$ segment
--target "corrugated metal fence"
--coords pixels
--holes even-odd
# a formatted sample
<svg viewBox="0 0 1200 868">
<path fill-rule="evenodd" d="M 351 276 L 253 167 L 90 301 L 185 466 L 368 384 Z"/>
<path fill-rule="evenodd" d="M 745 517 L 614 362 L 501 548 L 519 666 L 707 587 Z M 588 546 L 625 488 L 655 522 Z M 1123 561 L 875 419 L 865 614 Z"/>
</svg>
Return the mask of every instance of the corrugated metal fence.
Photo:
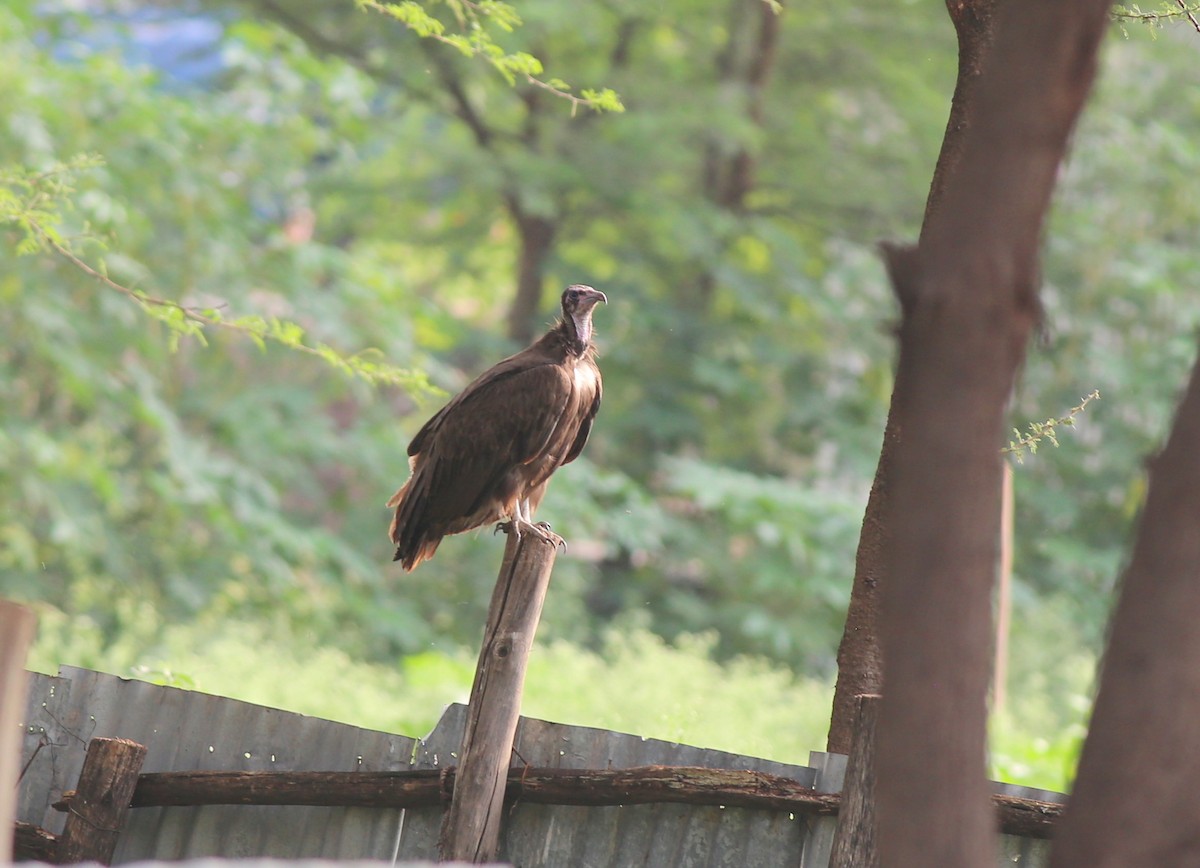
<svg viewBox="0 0 1200 868">
<path fill-rule="evenodd" d="M 149 748 L 143 771 L 396 771 L 453 765 L 465 722 L 465 706 L 451 705 L 426 739 L 392 735 L 223 698 L 67 667 L 57 676 L 33 675 L 24 735 L 19 819 L 59 833 L 64 819 L 51 805 L 77 781 L 88 739 L 101 736 L 130 738 Z M 826 868 L 835 820 L 810 818 L 778 811 L 665 804 L 612 807 L 576 807 L 520 804 L 506 817 L 501 858 L 515 865 L 584 868 L 643 866 L 791 866 Z M 259 857 L 400 860 L 435 859 L 441 809 L 399 809 L 208 806 L 135 809 L 120 839 L 114 862 L 211 857 Z M 786 776 L 823 791 L 839 791 L 845 758 L 814 752 L 810 766 L 796 766 L 602 730 L 522 718 L 515 749 L 529 766 L 586 769 L 620 768 L 659 764 L 761 771 Z M 1045 866 L 1045 842 L 1005 836 L 996 865 Z M 1058 795 L 1006 785 L 1002 792 L 1055 801 Z"/>
</svg>

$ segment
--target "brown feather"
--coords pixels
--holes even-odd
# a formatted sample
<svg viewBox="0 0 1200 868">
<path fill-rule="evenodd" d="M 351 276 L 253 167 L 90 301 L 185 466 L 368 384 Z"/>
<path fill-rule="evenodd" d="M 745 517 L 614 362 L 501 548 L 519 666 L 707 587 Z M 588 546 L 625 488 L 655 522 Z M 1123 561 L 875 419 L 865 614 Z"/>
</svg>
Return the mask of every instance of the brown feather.
<svg viewBox="0 0 1200 868">
<path fill-rule="evenodd" d="M 417 433 L 407 448 L 412 476 L 386 504 L 396 509 L 388 534 L 397 547 L 395 557 L 407 571 L 433 555 L 443 537 L 516 516 L 518 504 L 528 501 L 531 511 L 540 503 L 551 475 L 561 465 L 577 459 L 587 440 L 602 397 L 602 382 L 591 342 L 591 309 L 606 296 L 589 287 L 571 286 L 562 295 L 563 318 L 533 345 L 486 370 L 436 414 Z"/>
</svg>

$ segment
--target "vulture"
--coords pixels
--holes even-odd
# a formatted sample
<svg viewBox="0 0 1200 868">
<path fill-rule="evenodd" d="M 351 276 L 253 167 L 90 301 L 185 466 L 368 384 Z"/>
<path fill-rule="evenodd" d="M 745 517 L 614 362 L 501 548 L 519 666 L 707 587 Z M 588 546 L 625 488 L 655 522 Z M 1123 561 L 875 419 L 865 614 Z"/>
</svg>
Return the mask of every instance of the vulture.
<svg viewBox="0 0 1200 868">
<path fill-rule="evenodd" d="M 503 360 L 479 376 L 440 410 L 418 432 L 407 447 L 411 476 L 386 505 L 395 509 L 388 536 L 396 546 L 395 559 L 407 572 L 434 554 L 443 537 L 507 519 L 515 533 L 532 532 L 559 543 L 546 525 L 532 525 L 532 515 L 543 497 L 553 471 L 577 458 L 588 439 L 602 396 L 602 378 L 594 357 L 592 316 L 595 305 L 608 300 L 604 293 L 586 285 L 570 285 L 561 296 L 561 317 L 547 333 L 524 350 Z"/>
</svg>

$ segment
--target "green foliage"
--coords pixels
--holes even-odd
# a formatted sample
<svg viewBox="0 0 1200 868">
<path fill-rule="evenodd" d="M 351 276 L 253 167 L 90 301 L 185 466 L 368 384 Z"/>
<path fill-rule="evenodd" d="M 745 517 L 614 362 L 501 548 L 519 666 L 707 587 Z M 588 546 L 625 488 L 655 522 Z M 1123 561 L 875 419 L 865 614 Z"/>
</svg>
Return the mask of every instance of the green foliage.
<svg viewBox="0 0 1200 868">
<path fill-rule="evenodd" d="M 363 663 L 336 646 L 317 647 L 284 624 L 219 622 L 169 626 L 157 640 L 139 632 L 135 618 L 118 643 L 107 643 L 99 627 L 85 618 L 68 618 L 53 610 L 41 610 L 38 640 L 32 652 L 32 669 L 54 673 L 61 660 L 114 673 L 235 698 L 411 736 L 427 735 L 448 703 L 467 701 L 475 664 L 474 655 L 461 649 L 426 650 L 386 663 Z M 684 636 L 673 646 L 644 630 L 635 629 L 609 634 L 601 652 L 590 652 L 562 640 L 538 648 L 530 660 L 522 713 L 545 719 L 610 729 L 803 764 L 823 744 L 832 687 L 828 682 L 798 678 L 784 668 L 761 659 L 739 658 L 722 665 L 710 660 L 714 637 Z"/>
<path fill-rule="evenodd" d="M 486 25 L 494 25 L 498 30 L 508 33 L 521 26 L 522 21 L 515 8 L 507 3 L 490 0 L 478 3 L 449 0 L 446 4 L 461 32 L 447 32 L 446 25 L 429 11 L 436 3 L 425 6 L 412 0 L 396 3 L 354 0 L 360 8 L 377 11 L 399 22 L 420 37 L 433 40 L 455 49 L 465 56 L 481 59 L 487 63 L 511 86 L 520 81 L 548 92 L 569 103 L 572 117 L 581 106 L 600 112 L 622 112 L 624 107 L 617 93 L 610 88 L 584 88 L 579 96 L 572 94 L 570 86 L 560 78 L 542 79 L 543 65 L 538 58 L 524 51 L 507 52 L 495 42 Z"/>
<path fill-rule="evenodd" d="M 762 21 L 758 4 L 687 1 L 571 5 L 537 0 L 516 6 L 456 2 L 364 9 L 307 0 L 267 7 L 229 0 L 219 7 L 219 75 L 184 82 L 127 60 L 102 18 L 64 15 L 21 0 L 0 11 L 0 246 L 0 402 L 0 594 L 50 604 L 87 631 L 57 634 L 67 654 L 181 672 L 181 654 L 144 655 L 186 625 L 243 624 L 251 643 L 214 649 L 222 667 L 259 640 L 291 657 L 292 635 L 332 655 L 312 661 L 313 683 L 371 662 L 425 659 L 433 669 L 463 665 L 455 648 L 476 642 L 502 546 L 487 530 L 446 540 L 434 561 L 403 577 L 390 566 L 384 501 L 405 477 L 407 439 L 438 405 L 421 380 L 449 394 L 515 346 L 503 335 L 521 255 L 519 218 L 552 227 L 539 321 L 550 319 L 559 287 L 579 280 L 603 287 L 613 302 L 597 317 L 607 395 L 585 457 L 558 473 L 540 513 L 568 538 L 539 635 L 577 673 L 634 649 L 654 661 L 659 653 L 640 632 L 623 645 L 610 631 L 632 622 L 670 639 L 718 632 L 695 649 L 728 661 L 764 657 L 824 679 L 831 673 L 862 513 L 890 395 L 893 305 L 873 246 L 880 237 L 915 237 L 953 83 L 954 33 L 937 4 L 913 5 L 900 18 L 842 4 L 782 13 L 772 73 L 757 92 L 746 80 Z M 1097 649 L 1128 531 L 1145 492 L 1140 460 L 1159 443 L 1194 346 L 1200 303 L 1190 290 L 1200 202 L 1190 191 L 1200 165 L 1200 96 L 1178 84 L 1194 67 L 1194 34 L 1136 28 L 1106 51 L 1106 71 L 1065 168 L 1044 260 L 1047 341 L 1029 360 L 1011 414 L 1018 427 L 1096 387 L 1107 401 L 1076 425 L 1070 449 L 1028 451 L 1016 485 L 1016 574 L 1027 613 L 1045 612 L 1021 654 L 1062 635 L 1066 643 L 1012 684 L 1014 727 L 1039 729 L 1054 763 L 1067 754 L 1077 721 L 1058 699 L 1079 690 L 1037 676 Z M 625 112 L 571 112 L 560 96 L 603 103 L 584 83 L 621 92 Z M 545 689 L 548 703 L 586 695 L 583 675 Z M 1034 755 L 999 736 L 997 760 L 1012 768 Z M 745 197 L 727 196 L 731 166 L 750 166 Z M 790 696 L 774 670 L 748 682 Z M 1049 439 L 1072 413 L 1023 436 Z"/>
<path fill-rule="evenodd" d="M 526 713 L 548 719 L 593 726 L 801 764 L 808 763 L 808 751 L 823 749 L 832 695 L 832 681 L 798 676 L 786 668 L 762 658 L 736 657 L 720 665 L 711 659 L 716 645 L 716 635 L 680 635 L 672 645 L 643 630 L 626 629 L 608 634 L 600 654 L 583 651 L 567 641 L 556 642 L 532 658 L 525 707 Z"/>
<path fill-rule="evenodd" d="M 382 561 L 381 503 L 387 494 L 358 495 L 364 481 L 390 460 L 391 439 L 381 435 L 391 414 L 381 397 L 351 385 L 326 364 L 290 364 L 285 347 L 301 348 L 358 374 L 415 386 L 422 381 L 367 355 L 345 356 L 329 348 L 355 342 L 425 365 L 413 342 L 414 331 L 445 318 L 421 316 L 369 286 L 388 266 L 379 258 L 353 259 L 334 244 L 288 240 L 305 208 L 293 167 L 309 164 L 313 182 L 337 168 L 310 163 L 340 133 L 327 115 L 319 121 L 273 110 L 285 91 L 275 74 L 247 75 L 207 97 L 163 90 L 149 73 L 127 69 L 118 58 L 96 53 L 80 64 L 59 64 L 35 46 L 19 16 L 0 12 L 0 75 L 14 119 L 0 134 L 0 163 L 37 168 L 6 173 L 4 215 L 14 246 L 36 240 L 55 249 L 55 256 L 16 258 L 0 279 L 6 313 L 0 363 L 7 423 L 0 441 L 0 475 L 7 493 L 0 505 L 0 582 L 9 597 L 50 599 L 73 611 L 97 610 L 113 636 L 122 599 L 148 599 L 172 620 L 209 608 L 246 613 L 290 605 L 299 620 L 327 624 L 374 612 L 390 626 L 358 649 L 397 641 L 394 630 L 414 627 L 406 641 L 419 641 L 423 618 L 415 612 L 379 613 L 377 569 L 366 540 L 374 540 Z M 178 336 L 220 323 L 220 331 L 247 333 L 276 345 L 256 348 L 212 333 L 203 352 Z M 363 535 L 351 541 L 319 517 L 332 506 Z M 321 84 L 344 95 L 366 86 L 328 68 Z M 103 242 L 111 248 L 102 266 L 86 266 L 74 249 Z M 345 99 L 337 121 L 352 128 L 361 105 Z M 171 287 L 181 301 L 154 300 L 140 286 Z M 150 328 L 130 299 L 168 322 Z M 103 153 L 104 163 L 89 158 L 86 170 L 71 154 Z M 258 106 L 262 117 L 248 118 L 246 105 Z"/>
<path fill-rule="evenodd" d="M 62 209 L 70 206 L 71 197 L 76 191 L 74 177 L 78 172 L 100 166 L 103 162 L 96 155 L 78 155 L 65 162 L 58 162 L 37 170 L 21 166 L 0 167 L 0 225 L 9 224 L 22 235 L 16 246 L 18 255 L 28 255 L 41 251 L 51 244 L 64 246 L 68 243 L 59 230 L 62 219 Z"/>
<path fill-rule="evenodd" d="M 991 774 L 998 780 L 1069 793 L 1073 781 L 1092 703 L 1097 666 L 1097 655 L 1085 647 L 1085 625 L 1071 623 L 1076 611 L 1064 600 L 1048 602 L 1037 598 L 1023 582 L 1014 589 L 1014 607 L 1009 659 L 1008 698 L 1006 707 L 990 719 L 990 748 Z"/>
<path fill-rule="evenodd" d="M 113 642 L 93 619 L 40 607 L 38 639 L 31 653 L 31 669 L 53 674 L 62 662 L 172 686 L 196 690 L 410 736 L 427 735 L 448 703 L 467 700 L 475 666 L 474 653 L 462 648 L 433 648 L 384 662 L 364 663 L 335 645 L 316 646 L 281 619 L 271 622 L 211 621 L 153 629 L 153 611 L 143 606 L 122 612 L 122 630 Z M 808 763 L 808 752 L 824 748 L 833 681 L 802 677 L 767 659 L 741 656 L 722 663 L 713 662 L 716 636 L 681 634 L 673 644 L 641 628 L 627 625 L 607 634 L 601 650 L 591 652 L 563 639 L 538 645 L 530 661 L 523 703 L 524 714 L 546 720 L 597 727 L 798 764 Z M 1019 653 L 1013 677 L 1024 682 L 1008 712 L 992 720 L 991 772 L 996 779 L 1059 791 L 1069 790 L 1084 729 L 1092 661 L 1072 653 L 1053 671 L 1039 659 L 1038 635 L 1027 634 L 1029 653 Z M 1053 626 L 1034 614 L 1039 627 Z"/>
<path fill-rule="evenodd" d="M 297 323 L 271 316 L 249 315 L 229 318 L 220 308 L 189 306 L 127 287 L 111 279 L 102 261 L 97 268 L 87 263 L 58 228 L 63 221 L 62 209 L 70 207 L 70 197 L 75 191 L 74 176 L 80 171 L 102 167 L 103 161 L 95 155 L 81 155 L 36 171 L 19 166 L 0 169 L 0 224 L 11 224 L 24 235 L 15 249 L 23 255 L 45 252 L 56 254 L 104 287 L 130 298 L 150 317 L 168 326 L 170 350 L 177 351 L 182 338 L 189 337 L 206 346 L 205 328 L 219 328 L 243 335 L 264 350 L 267 341 L 314 356 L 350 376 L 358 376 L 369 383 L 395 385 L 417 393 L 430 388 L 424 373 L 402 369 L 379 360 L 379 350 L 369 350 L 346 356 L 327 344 L 309 345 L 305 343 L 305 329 Z"/>
<path fill-rule="evenodd" d="M 1123 31 L 1128 38 L 1128 31 L 1123 28 L 1124 22 L 1131 21 L 1144 25 L 1152 29 L 1160 29 L 1171 24 L 1187 22 L 1200 33 L 1200 4 L 1189 4 L 1181 0 L 1168 1 L 1162 0 L 1154 8 L 1144 9 L 1137 3 L 1120 3 L 1115 5 L 1112 12 L 1112 17 L 1121 23 Z"/>
</svg>

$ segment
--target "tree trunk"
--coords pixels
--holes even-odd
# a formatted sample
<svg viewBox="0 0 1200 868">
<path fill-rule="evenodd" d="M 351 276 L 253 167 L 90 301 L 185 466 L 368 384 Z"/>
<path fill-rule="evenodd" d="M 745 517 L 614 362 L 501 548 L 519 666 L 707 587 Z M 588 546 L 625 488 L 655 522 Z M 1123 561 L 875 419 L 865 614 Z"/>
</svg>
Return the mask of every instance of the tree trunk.
<svg viewBox="0 0 1200 868">
<path fill-rule="evenodd" d="M 849 754 L 852 744 L 856 696 L 881 693 L 883 688 L 883 666 L 879 640 L 880 586 L 887 581 L 882 551 L 888 536 L 884 515 L 887 507 L 892 458 L 901 431 L 894 397 L 900 386 L 897 381 L 885 428 L 880 457 L 866 507 L 856 556 L 855 571 L 845 625 L 837 656 L 838 668 L 827 746 L 829 752 Z"/>
<path fill-rule="evenodd" d="M 994 16 L 997 0 L 946 0 L 947 11 L 956 31 L 958 51 L 958 66 L 956 83 L 942 145 L 932 179 L 925 209 L 922 232 L 923 237 L 932 215 L 936 212 L 941 201 L 945 187 L 962 158 L 966 131 L 970 124 L 977 84 L 983 69 L 984 62 L 992 43 Z"/>
<path fill-rule="evenodd" d="M 746 118 L 757 127 L 763 126 L 766 89 L 776 62 L 782 11 L 761 0 L 732 0 L 728 9 L 727 40 L 716 60 L 718 88 L 735 88 L 742 97 Z M 706 146 L 702 186 L 707 199 L 724 210 L 739 213 L 744 211 L 747 197 L 754 187 L 757 158 L 743 143 L 731 150 L 722 130 L 714 130 Z"/>
<path fill-rule="evenodd" d="M 1050 861 L 1055 868 L 1149 865 L 1165 867 L 1200 865 L 1200 810 L 1196 810 L 1195 781 L 1200 772 L 1200 743 L 1196 728 L 1200 713 L 1200 634 L 1195 621 L 1200 608 L 1200 437 L 1200 362 L 1196 365 L 1165 449 L 1150 464 L 1150 488 L 1113 622 L 1100 687 L 1072 798 Z"/>
<path fill-rule="evenodd" d="M 536 329 L 536 319 L 542 297 L 545 262 L 552 248 L 556 233 L 556 225 L 552 219 L 530 214 L 511 196 L 508 200 L 508 207 L 519 234 L 519 248 L 516 281 L 516 292 L 509 312 L 508 323 L 508 336 L 522 345 L 532 342 Z"/>
<path fill-rule="evenodd" d="M 880 588 L 887 580 L 881 554 L 887 538 L 887 525 L 884 518 L 889 498 L 889 479 L 892 457 L 902 430 L 894 396 L 884 431 L 880 457 L 865 512 L 856 558 L 854 578 L 845 626 L 838 653 L 838 668 L 827 751 L 846 754 L 850 749 L 856 696 L 881 692 L 883 676 L 878 634 Z M 926 204 L 924 226 L 937 209 L 946 184 L 961 158 L 964 135 L 969 123 L 974 92 L 991 39 L 991 24 L 996 0 L 947 0 L 947 7 L 958 37 L 958 72 L 947 125 Z M 897 370 L 896 392 L 901 389 Z"/>
<path fill-rule="evenodd" d="M 991 597 L 997 555 L 1004 409 L 1037 314 L 1038 249 L 1043 221 L 1070 132 L 1089 90 L 1109 5 L 1098 0 L 1012 0 L 997 17 L 992 48 L 976 85 L 970 124 L 917 248 L 889 250 L 888 263 L 902 312 L 897 384 L 892 403 L 902 431 L 892 456 L 883 558 L 888 581 L 882 585 L 881 649 L 886 665 L 878 738 L 877 802 L 881 864 L 894 868 L 931 865 L 982 866 L 995 862 L 985 769 L 986 691 L 990 667 Z"/>
</svg>

